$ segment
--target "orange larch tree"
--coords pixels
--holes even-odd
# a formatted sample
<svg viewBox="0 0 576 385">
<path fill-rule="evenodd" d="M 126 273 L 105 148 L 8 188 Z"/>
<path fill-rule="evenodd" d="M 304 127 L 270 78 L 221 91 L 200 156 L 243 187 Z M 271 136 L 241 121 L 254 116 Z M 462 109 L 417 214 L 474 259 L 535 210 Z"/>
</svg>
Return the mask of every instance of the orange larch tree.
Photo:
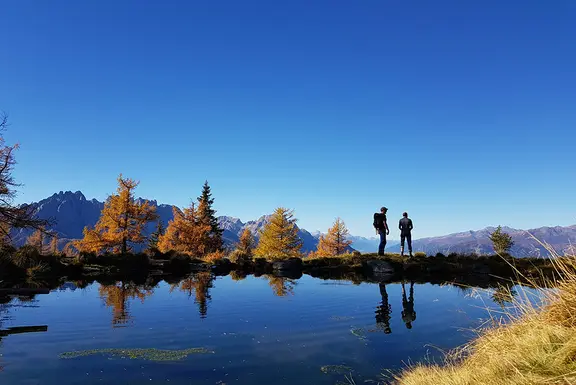
<svg viewBox="0 0 576 385">
<path fill-rule="evenodd" d="M 190 206 L 182 211 L 176 208 L 173 209 L 174 217 L 169 223 L 165 233 L 159 237 L 158 243 L 158 247 L 161 252 L 167 252 L 171 250 L 196 257 L 202 257 L 209 251 L 207 242 L 211 229 L 210 225 L 202 222 L 198 220 L 197 210 L 193 202 Z"/>
<path fill-rule="evenodd" d="M 329 229 L 327 234 L 320 237 L 316 252 L 314 254 L 318 256 L 334 256 L 344 254 L 353 242 L 347 238 L 349 234 L 349 232 L 343 220 L 337 218 L 331 228 Z"/>
<path fill-rule="evenodd" d="M 35 248 L 38 252 L 38 253 L 43 254 L 44 248 L 44 235 L 45 231 L 43 229 L 39 229 L 35 231 L 27 238 L 25 244 Z"/>
<path fill-rule="evenodd" d="M 299 235 L 296 223 L 297 219 L 294 216 L 293 211 L 283 207 L 279 207 L 275 211 L 268 222 L 261 231 L 259 241 L 254 253 L 255 256 L 265 258 L 271 260 L 279 260 L 302 256 L 302 249 L 303 243 Z"/>
<path fill-rule="evenodd" d="M 50 254 L 55 255 L 59 254 L 60 250 L 59 251 L 58 240 L 58 236 L 55 234 L 51 234 L 51 239 L 49 247 Z"/>
<path fill-rule="evenodd" d="M 118 186 L 117 193 L 108 197 L 99 219 L 94 229 L 84 228 L 84 239 L 75 242 L 74 246 L 80 251 L 85 251 L 99 253 L 107 251 L 125 254 L 133 249 L 133 245 L 145 242 L 146 238 L 143 232 L 145 225 L 149 222 L 157 219 L 156 208 L 147 201 L 135 200 L 134 191 L 139 183 L 133 179 L 123 178 L 121 173 L 118 179 Z"/>
</svg>

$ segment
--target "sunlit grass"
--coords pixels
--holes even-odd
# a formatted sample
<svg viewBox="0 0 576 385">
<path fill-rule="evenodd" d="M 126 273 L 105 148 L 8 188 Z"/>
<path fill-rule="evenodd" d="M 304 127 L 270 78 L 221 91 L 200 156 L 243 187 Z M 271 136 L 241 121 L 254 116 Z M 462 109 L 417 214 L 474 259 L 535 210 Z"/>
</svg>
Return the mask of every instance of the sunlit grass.
<svg viewBox="0 0 576 385">
<path fill-rule="evenodd" d="M 549 249 L 552 256 L 551 262 L 560 279 L 547 282 L 552 289 L 542 289 L 537 293 L 543 300 L 542 305 L 534 304 L 527 293 L 505 295 L 501 289 L 497 298 L 505 298 L 513 303 L 515 311 L 506 313 L 504 319 L 493 314 L 492 321 L 497 326 L 478 331 L 480 336 L 469 344 L 447 354 L 443 364 L 423 363 L 408 367 L 400 374 L 392 377 L 393 383 L 400 385 L 444 384 L 449 385 L 473 385 L 576 384 L 576 260 L 575 256 L 559 257 L 553 250 Z M 518 280 L 532 280 L 518 272 Z"/>
</svg>

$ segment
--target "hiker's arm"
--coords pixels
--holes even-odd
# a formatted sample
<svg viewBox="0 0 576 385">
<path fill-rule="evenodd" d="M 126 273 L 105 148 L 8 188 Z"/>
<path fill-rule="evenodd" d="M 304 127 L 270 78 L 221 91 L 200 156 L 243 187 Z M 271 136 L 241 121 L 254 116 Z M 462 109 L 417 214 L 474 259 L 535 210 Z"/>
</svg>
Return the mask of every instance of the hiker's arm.
<svg viewBox="0 0 576 385">
<path fill-rule="evenodd" d="M 402 230 L 402 219 L 401 221 L 400 219 L 398 228 L 401 230 Z"/>
<path fill-rule="evenodd" d="M 409 229 L 412 230 L 413 228 L 413 223 L 410 219 L 409 225 Z"/>
<path fill-rule="evenodd" d="M 384 225 L 386 230 L 387 236 L 389 233 L 389 229 L 387 223 L 387 221 L 384 221 Z"/>
</svg>

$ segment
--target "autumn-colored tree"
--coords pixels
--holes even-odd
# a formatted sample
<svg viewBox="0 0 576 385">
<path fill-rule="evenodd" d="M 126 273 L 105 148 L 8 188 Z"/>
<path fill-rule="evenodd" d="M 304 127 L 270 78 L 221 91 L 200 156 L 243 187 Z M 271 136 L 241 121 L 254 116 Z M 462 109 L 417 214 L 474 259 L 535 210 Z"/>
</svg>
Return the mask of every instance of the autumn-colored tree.
<svg viewBox="0 0 576 385">
<path fill-rule="evenodd" d="M 344 222 L 338 217 L 326 235 L 321 235 L 317 247 L 315 254 L 318 256 L 335 256 L 343 254 L 347 251 L 352 242 L 351 240 L 347 239 L 349 235 L 349 232 Z"/>
<path fill-rule="evenodd" d="M 44 248 L 44 236 L 45 232 L 43 229 L 39 229 L 35 231 L 27 238 L 25 243 L 30 246 L 34 248 L 39 252 L 37 253 L 43 254 Z"/>
<path fill-rule="evenodd" d="M 211 189 L 207 181 L 205 181 L 201 195 L 198 199 L 198 208 L 197 212 L 198 220 L 201 224 L 210 226 L 210 230 L 205 241 L 206 245 L 206 253 L 209 253 L 222 250 L 223 246 L 223 241 L 222 236 L 223 230 L 219 228 L 218 220 L 216 216 L 216 212 L 213 208 L 214 199 L 212 198 Z"/>
<path fill-rule="evenodd" d="M 34 218 L 34 208 L 29 205 L 15 205 L 14 200 L 16 193 L 16 188 L 20 186 L 15 180 L 12 175 L 15 162 L 14 152 L 18 149 L 18 145 L 7 145 L 3 134 L 8 126 L 7 114 L 0 114 L 0 243 L 5 244 L 10 241 L 10 231 L 14 228 L 28 228 L 41 229 L 47 225 L 48 221 Z"/>
<path fill-rule="evenodd" d="M 100 253 L 104 251 L 126 253 L 132 250 L 133 245 L 143 243 L 146 239 L 143 233 L 144 228 L 147 223 L 157 219 L 155 207 L 147 201 L 135 200 L 134 191 L 140 182 L 131 179 L 123 178 L 121 173 L 118 179 L 118 186 L 117 193 L 108 198 L 101 213 L 100 218 L 94 229 L 84 228 L 84 239 L 75 242 L 75 247 L 80 251 Z"/>
<path fill-rule="evenodd" d="M 141 287 L 131 282 L 121 282 L 114 285 L 101 285 L 99 288 L 99 295 L 104 301 L 105 305 L 113 309 L 113 314 L 112 325 L 120 325 L 125 324 L 130 320 L 129 305 L 129 300 L 138 299 L 142 302 L 154 293 L 152 288 Z"/>
<path fill-rule="evenodd" d="M 266 258 L 270 260 L 278 260 L 302 256 L 302 249 L 303 243 L 298 234 L 298 228 L 296 224 L 297 219 L 294 218 L 293 211 L 282 207 L 277 208 L 261 231 L 259 242 L 254 252 L 254 256 Z"/>
<path fill-rule="evenodd" d="M 158 247 L 159 238 L 165 233 L 165 230 L 161 220 L 158 220 L 156 229 L 150 236 L 148 243 L 148 250 L 152 251 L 160 249 Z"/>
<path fill-rule="evenodd" d="M 250 230 L 246 228 L 243 232 L 239 240 L 239 242 L 236 248 L 238 251 L 246 255 L 251 256 L 255 245 L 255 241 L 251 231 Z"/>
<path fill-rule="evenodd" d="M 232 262 L 240 265 L 244 264 L 252 259 L 254 247 L 255 247 L 255 241 L 251 231 L 246 228 L 243 232 L 237 245 L 234 251 L 230 254 L 229 258 Z"/>
<path fill-rule="evenodd" d="M 56 255 L 60 252 L 58 244 L 58 237 L 56 234 L 52 234 L 50 243 L 49 248 L 51 255 Z"/>
<path fill-rule="evenodd" d="M 63 254 L 67 256 L 68 257 L 73 257 L 78 255 L 78 251 L 74 245 L 76 241 L 72 241 L 67 243 L 66 244 L 63 249 Z"/>
<path fill-rule="evenodd" d="M 207 250 L 205 241 L 208 233 L 210 232 L 210 226 L 202 223 L 198 220 L 197 213 L 194 203 L 182 211 L 176 208 L 173 209 L 174 218 L 169 223 L 165 233 L 159 237 L 158 247 L 161 252 L 175 251 L 196 257 L 200 257 L 206 254 Z"/>
</svg>

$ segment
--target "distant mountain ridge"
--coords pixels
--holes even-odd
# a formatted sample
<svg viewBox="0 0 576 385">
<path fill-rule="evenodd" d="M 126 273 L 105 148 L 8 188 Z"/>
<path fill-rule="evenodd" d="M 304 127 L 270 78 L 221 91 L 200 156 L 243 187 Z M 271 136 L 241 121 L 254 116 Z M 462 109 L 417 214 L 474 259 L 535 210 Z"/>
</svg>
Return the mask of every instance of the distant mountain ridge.
<svg viewBox="0 0 576 385">
<path fill-rule="evenodd" d="M 576 225 L 568 226 L 543 227 L 526 230 L 516 229 L 503 226 L 502 230 L 510 235 L 514 241 L 514 245 L 511 250 L 511 255 L 522 257 L 549 257 L 551 253 L 540 242 L 548 244 L 561 255 L 576 253 Z M 425 252 L 429 255 L 439 253 L 448 254 L 453 252 L 458 253 L 465 253 L 488 254 L 494 253 L 489 236 L 496 228 L 491 226 L 480 230 L 455 233 L 443 236 L 417 239 L 413 241 L 413 250 Z M 399 251 L 399 245 L 389 248 L 391 252 Z"/>
<path fill-rule="evenodd" d="M 104 203 L 94 199 L 88 200 L 81 192 L 61 191 L 45 199 L 30 204 L 38 218 L 55 220 L 51 229 L 59 235 L 61 247 L 70 240 L 81 238 L 84 226 L 93 227 L 98 220 Z M 515 243 L 511 253 L 518 257 L 533 256 L 547 256 L 549 252 L 529 235 L 533 235 L 539 240 L 549 244 L 560 253 L 572 252 L 576 243 L 576 225 L 564 227 L 543 227 L 526 231 L 506 227 L 502 229 L 511 235 Z M 429 254 L 442 253 L 447 254 L 451 252 L 487 254 L 494 253 L 488 235 L 495 227 L 489 227 L 481 230 L 456 233 L 443 236 L 418 239 L 413 241 L 414 251 L 423 251 Z M 266 215 L 252 221 L 244 222 L 237 218 L 225 216 L 218 217 L 220 227 L 224 230 L 223 235 L 226 245 L 232 245 L 237 242 L 244 229 L 248 228 L 256 237 L 270 216 Z M 362 252 L 373 252 L 377 250 L 379 240 L 376 236 L 370 238 L 350 235 L 353 248 Z M 307 252 L 315 250 L 321 233 L 317 232 L 312 233 L 299 227 L 299 234 L 303 241 L 303 249 Z M 173 218 L 173 205 L 159 204 L 154 200 L 150 200 L 151 204 L 157 207 L 157 212 L 164 226 Z M 23 245 L 31 230 L 17 230 L 12 233 L 16 245 Z M 389 240 L 386 251 L 397 252 L 401 249 L 397 240 Z M 145 231 L 149 234 L 154 231 L 156 223 L 149 223 Z"/>
</svg>

